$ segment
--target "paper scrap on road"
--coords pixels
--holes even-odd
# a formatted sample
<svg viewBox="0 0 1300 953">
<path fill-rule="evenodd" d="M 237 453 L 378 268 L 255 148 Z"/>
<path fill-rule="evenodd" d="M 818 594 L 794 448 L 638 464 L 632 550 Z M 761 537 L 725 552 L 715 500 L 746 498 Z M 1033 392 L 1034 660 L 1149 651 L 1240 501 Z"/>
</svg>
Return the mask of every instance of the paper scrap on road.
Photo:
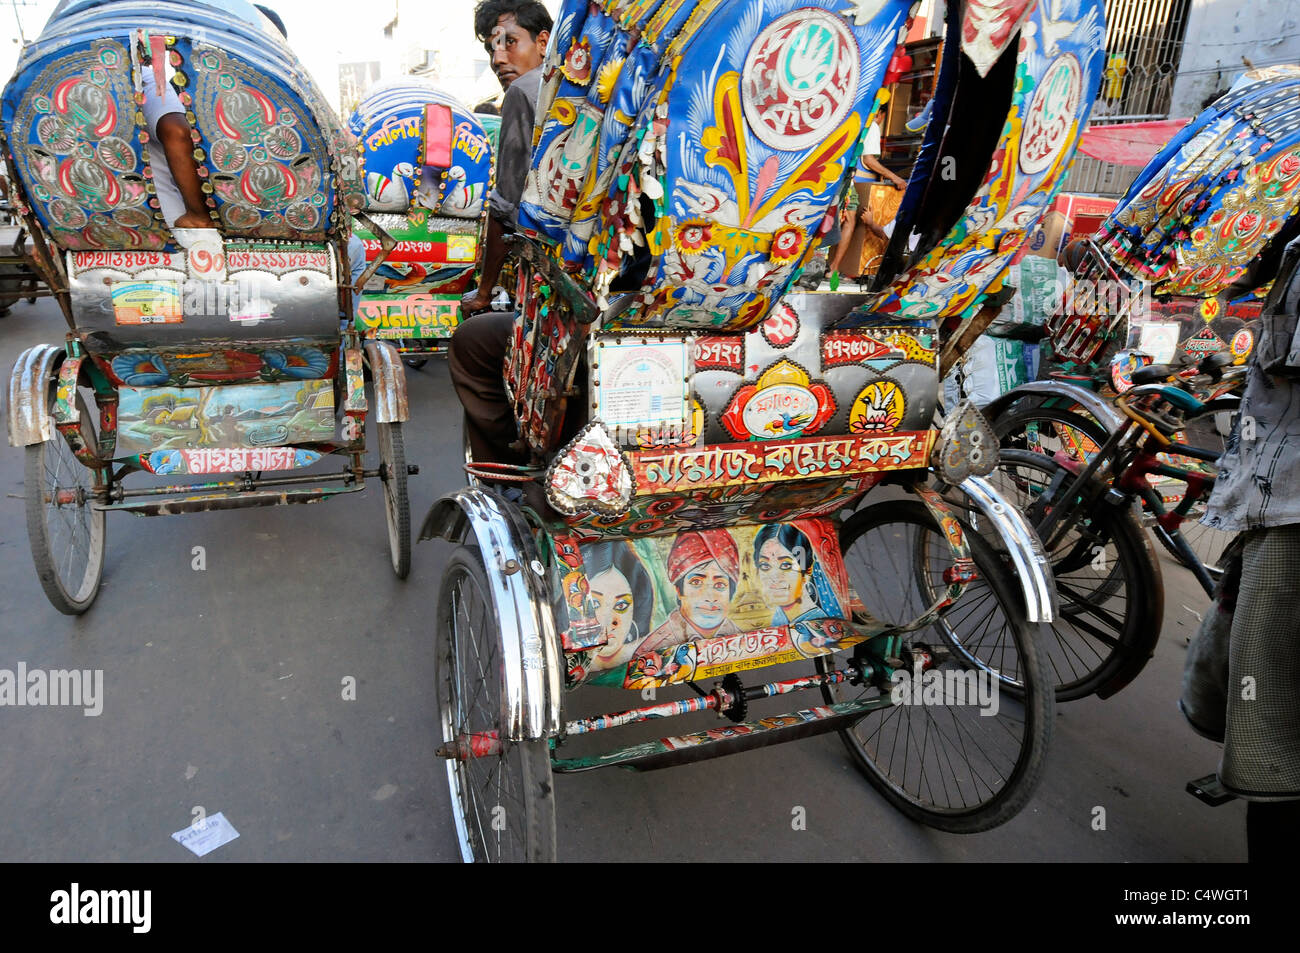
<svg viewBox="0 0 1300 953">
<path fill-rule="evenodd" d="M 172 838 L 198 856 L 202 857 L 219 847 L 238 838 L 239 834 L 221 812 L 197 821 L 189 827 L 172 834 Z"/>
</svg>

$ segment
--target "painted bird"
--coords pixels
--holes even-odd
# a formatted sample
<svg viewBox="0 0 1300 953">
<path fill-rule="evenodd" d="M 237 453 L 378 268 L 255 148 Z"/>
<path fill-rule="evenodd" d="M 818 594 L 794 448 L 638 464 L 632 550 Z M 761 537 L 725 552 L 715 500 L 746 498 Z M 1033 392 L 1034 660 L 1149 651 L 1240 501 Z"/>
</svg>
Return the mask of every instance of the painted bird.
<svg viewBox="0 0 1300 953">
<path fill-rule="evenodd" d="M 780 421 L 769 421 L 765 426 L 765 430 L 774 434 L 780 434 L 800 430 L 811 422 L 812 414 L 804 413 L 793 416 L 783 412 Z"/>
</svg>

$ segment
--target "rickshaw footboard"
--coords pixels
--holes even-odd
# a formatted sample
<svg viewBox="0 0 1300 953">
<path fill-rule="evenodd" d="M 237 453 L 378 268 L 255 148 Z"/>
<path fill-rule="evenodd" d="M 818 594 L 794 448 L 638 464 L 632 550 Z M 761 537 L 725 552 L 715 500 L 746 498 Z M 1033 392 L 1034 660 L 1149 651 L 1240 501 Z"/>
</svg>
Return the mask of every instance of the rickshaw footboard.
<svg viewBox="0 0 1300 953">
<path fill-rule="evenodd" d="M 871 711 L 894 704 L 892 693 L 884 689 L 878 696 L 814 707 L 751 721 L 745 719 L 748 701 L 852 681 L 875 680 L 875 666 L 862 665 L 853 672 L 838 670 L 756 686 L 742 686 L 733 675 L 716 684 L 710 693 L 697 689 L 699 696 L 569 722 L 560 740 L 643 721 L 680 716 L 711 710 L 732 720 L 732 724 L 686 734 L 665 737 L 649 743 L 638 743 L 591 756 L 552 760 L 553 770 L 569 773 L 610 766 L 649 770 L 710 758 L 752 748 L 764 747 L 849 727 Z M 461 735 L 438 748 L 438 757 L 462 761 L 500 757 L 505 746 L 498 730 Z"/>
<path fill-rule="evenodd" d="M 128 512 L 138 516 L 154 516 L 301 503 L 317 503 L 338 495 L 360 491 L 365 488 L 356 484 L 344 486 L 318 486 L 280 490 L 259 490 L 230 493 L 208 493 L 180 498 L 158 499 L 136 499 L 115 503 L 95 503 L 95 509 L 112 512 Z"/>
<path fill-rule="evenodd" d="M 571 773 L 612 766 L 641 771 L 655 770 L 709 759 L 752 749 L 779 744 L 848 728 L 871 712 L 894 704 L 888 692 L 883 692 L 878 696 L 816 707 L 686 734 L 666 737 L 652 742 L 634 744 L 590 757 L 552 760 L 552 769 L 558 773 Z"/>
</svg>

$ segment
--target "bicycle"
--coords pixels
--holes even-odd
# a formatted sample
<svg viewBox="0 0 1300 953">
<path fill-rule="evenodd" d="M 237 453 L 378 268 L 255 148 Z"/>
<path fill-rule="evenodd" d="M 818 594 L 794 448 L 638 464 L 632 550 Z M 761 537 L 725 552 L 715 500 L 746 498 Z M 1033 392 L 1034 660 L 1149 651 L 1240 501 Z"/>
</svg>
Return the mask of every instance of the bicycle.
<svg viewBox="0 0 1300 953">
<path fill-rule="evenodd" d="M 1106 699 L 1138 675 L 1154 651 L 1163 618 L 1163 594 L 1160 571 L 1151 544 L 1137 518 L 1138 503 L 1153 516 L 1157 537 L 1188 566 L 1207 595 L 1213 592 L 1215 578 L 1179 528 L 1214 486 L 1212 467 L 1222 453 L 1222 446 L 1202 447 L 1177 437 L 1189 431 L 1204 434 L 1206 419 L 1225 411 L 1224 397 L 1203 402 L 1190 392 L 1208 378 L 1219 383 L 1241 375 L 1242 369 L 1223 370 L 1219 361 L 1203 361 L 1195 374 L 1156 365 L 1135 372 L 1133 389 L 1117 398 L 1118 421 L 1103 414 L 1107 427 L 1073 409 L 1040 406 L 1002 415 L 993 424 L 1003 444 L 998 472 L 991 478 L 1005 496 L 1021 504 L 1049 554 L 1061 601 L 1060 617 L 1051 627 L 1056 640 L 1048 654 L 1057 674 L 1057 699 L 1063 701 L 1094 694 Z M 1062 443 L 1088 441 L 1092 446 L 1079 456 L 1048 447 L 1013 446 L 1034 426 L 1051 421 Z M 1152 476 L 1184 482 L 1186 491 L 1171 507 L 1150 480 Z"/>
<path fill-rule="evenodd" d="M 1109 403 L 1093 392 L 1057 381 L 1043 381 L 1015 389 L 985 409 L 1001 444 L 1005 448 L 1031 450 L 1050 455 L 1061 453 L 1075 462 L 1087 462 L 1124 419 Z M 1185 416 L 1180 442 L 1222 453 L 1240 400 L 1234 393 L 1244 374 L 1244 368 L 1226 368 L 1227 356 L 1215 354 L 1197 364 L 1169 370 L 1162 379 L 1177 382 L 1205 404 L 1202 410 Z M 1182 477 L 1184 470 L 1197 479 L 1213 478 L 1214 465 L 1206 460 L 1165 453 L 1162 460 L 1178 468 L 1179 476 L 1153 475 L 1152 482 L 1163 504 L 1159 511 L 1143 504 L 1142 524 L 1152 529 L 1158 542 L 1181 564 L 1192 569 L 1163 526 L 1161 512 L 1180 506 L 1186 481 Z M 1222 574 L 1220 560 L 1231 535 L 1195 522 L 1181 532 L 1198 561 L 1215 580 Z M 1195 500 L 1183 518 L 1198 520 L 1204 509 Z M 1149 372 L 1140 379 L 1151 380 Z"/>
</svg>

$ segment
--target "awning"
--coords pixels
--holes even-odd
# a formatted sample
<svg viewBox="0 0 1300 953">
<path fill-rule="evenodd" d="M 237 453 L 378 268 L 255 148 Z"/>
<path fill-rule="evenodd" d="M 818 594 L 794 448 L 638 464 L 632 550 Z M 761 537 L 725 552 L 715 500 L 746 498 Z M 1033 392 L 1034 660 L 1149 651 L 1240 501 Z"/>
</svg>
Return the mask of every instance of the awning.
<svg viewBox="0 0 1300 953">
<path fill-rule="evenodd" d="M 1189 122 L 1188 118 L 1107 125 L 1091 125 L 1085 129 L 1080 139 L 1078 151 L 1096 159 L 1122 165 L 1144 166 Z"/>
</svg>

